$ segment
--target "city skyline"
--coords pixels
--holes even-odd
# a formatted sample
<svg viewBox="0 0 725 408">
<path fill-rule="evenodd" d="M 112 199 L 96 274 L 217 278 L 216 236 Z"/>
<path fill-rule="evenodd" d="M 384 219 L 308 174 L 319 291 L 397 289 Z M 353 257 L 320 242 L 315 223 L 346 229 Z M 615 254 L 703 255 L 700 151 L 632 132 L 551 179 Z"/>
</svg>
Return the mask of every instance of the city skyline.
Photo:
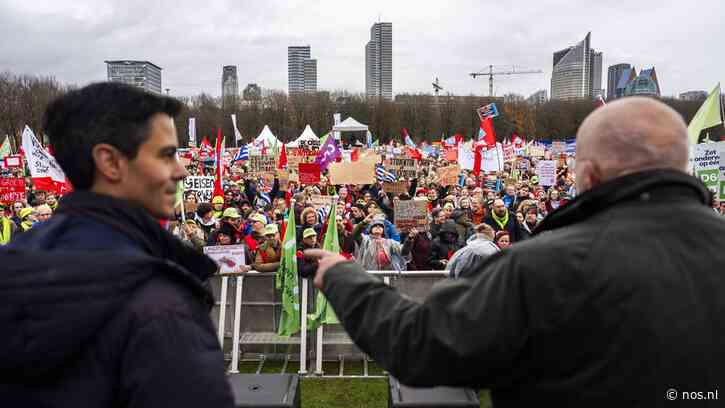
<svg viewBox="0 0 725 408">
<path fill-rule="evenodd" d="M 111 59 L 149 60 L 164 68 L 163 88 L 170 88 L 172 95 L 192 96 L 204 92 L 220 97 L 219 70 L 224 64 L 237 65 L 239 83 L 257 83 L 265 89 L 287 89 L 286 48 L 289 44 L 313 44 L 318 64 L 318 90 L 365 93 L 365 56 L 361 49 L 368 40 L 372 21 L 389 21 L 395 25 L 393 56 L 394 93 L 432 93 L 431 81 L 437 76 L 445 90 L 460 95 L 487 95 L 486 78 L 471 79 L 467 74 L 490 64 L 544 70 L 543 74 L 496 79 L 495 95 L 511 93 L 529 95 L 540 89 L 550 89 L 551 53 L 592 31 L 596 49 L 604 53 L 604 68 L 624 61 L 638 67 L 656 66 L 662 85 L 662 96 L 674 96 L 690 90 L 708 89 L 725 79 L 719 68 L 725 61 L 725 57 L 716 52 L 725 29 L 709 18 L 697 23 L 683 22 L 677 6 L 646 0 L 619 7 L 596 3 L 562 14 L 563 2 L 522 1 L 514 6 L 493 4 L 482 7 L 475 1 L 461 1 L 444 8 L 412 2 L 376 2 L 346 5 L 343 11 L 332 2 L 309 4 L 282 2 L 248 2 L 241 10 L 235 2 L 221 0 L 201 9 L 183 1 L 172 8 L 130 0 L 125 2 L 107 0 L 65 2 L 8 0 L 0 3 L 0 34 L 7 40 L 0 43 L 0 70 L 21 74 L 50 75 L 62 82 L 79 85 L 106 79 L 105 65 L 99 62 Z M 712 0 L 697 3 L 701 15 L 725 15 L 725 4 Z M 495 16 L 495 24 L 473 25 L 462 22 L 486 19 Z M 589 18 L 593 15 L 605 15 L 616 24 Z M 211 27 L 209 21 L 224 22 Z"/>
</svg>

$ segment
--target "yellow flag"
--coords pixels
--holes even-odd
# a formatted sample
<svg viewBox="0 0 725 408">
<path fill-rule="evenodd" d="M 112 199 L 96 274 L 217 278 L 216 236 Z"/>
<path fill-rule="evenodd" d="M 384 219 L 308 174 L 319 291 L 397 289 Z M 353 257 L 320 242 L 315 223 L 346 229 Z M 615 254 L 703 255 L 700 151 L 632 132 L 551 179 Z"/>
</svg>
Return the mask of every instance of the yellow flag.
<svg viewBox="0 0 725 408">
<path fill-rule="evenodd" d="M 708 97 L 698 110 L 688 126 L 688 137 L 690 144 L 697 144 L 699 136 L 702 130 L 716 126 L 722 123 L 721 110 L 721 100 L 720 83 L 711 91 Z"/>
</svg>

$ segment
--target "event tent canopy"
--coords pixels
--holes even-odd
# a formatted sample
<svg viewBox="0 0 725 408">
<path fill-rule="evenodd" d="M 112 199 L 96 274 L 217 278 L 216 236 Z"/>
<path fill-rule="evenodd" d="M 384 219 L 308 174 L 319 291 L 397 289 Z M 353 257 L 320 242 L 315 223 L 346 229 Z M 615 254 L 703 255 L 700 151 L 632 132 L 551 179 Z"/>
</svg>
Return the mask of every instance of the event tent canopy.
<svg viewBox="0 0 725 408">
<path fill-rule="evenodd" d="M 368 126 L 360 123 L 353 118 L 349 117 L 335 126 L 331 129 L 335 132 L 347 132 L 364 131 L 368 131 Z"/>
<path fill-rule="evenodd" d="M 300 142 L 308 141 L 317 142 L 319 143 L 319 139 L 311 128 L 309 123 L 305 128 L 301 135 L 294 141 L 287 144 L 287 146 L 291 148 L 296 148 L 300 146 Z"/>
<path fill-rule="evenodd" d="M 259 135 L 254 141 L 254 146 L 263 147 L 261 146 L 268 147 L 272 147 L 282 143 L 274 135 L 266 124 L 263 129 Z"/>
</svg>

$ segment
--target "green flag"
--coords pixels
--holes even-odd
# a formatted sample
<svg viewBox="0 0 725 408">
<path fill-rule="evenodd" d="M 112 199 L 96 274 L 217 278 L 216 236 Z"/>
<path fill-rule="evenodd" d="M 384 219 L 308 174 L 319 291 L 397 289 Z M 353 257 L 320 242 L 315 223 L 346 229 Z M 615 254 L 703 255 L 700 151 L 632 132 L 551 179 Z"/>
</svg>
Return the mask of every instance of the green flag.
<svg viewBox="0 0 725 408">
<path fill-rule="evenodd" d="M 283 241 L 282 254 L 279 267 L 276 274 L 276 287 L 282 290 L 282 310 L 278 334 L 281 336 L 290 336 L 300 330 L 300 315 L 299 294 L 297 270 L 296 248 L 297 250 L 294 206 L 291 206 L 288 217 L 287 225 Z"/>
<path fill-rule="evenodd" d="M 690 144 L 697 144 L 700 133 L 704 130 L 718 125 L 722 123 L 721 110 L 721 102 L 720 83 L 711 91 L 708 97 L 695 114 L 688 126 L 688 136 Z"/>
<path fill-rule="evenodd" d="M 7 135 L 3 142 L 0 146 L 0 159 L 4 158 L 12 154 L 11 148 L 10 141 L 8 136 Z"/>
<path fill-rule="evenodd" d="M 330 135 L 330 133 L 329 132 L 321 137 L 320 138 L 320 146 L 324 145 L 325 142 Z"/>
<path fill-rule="evenodd" d="M 308 320 L 308 325 L 310 329 L 314 329 L 321 324 L 335 324 L 340 323 L 338 319 L 322 293 L 318 292 L 316 299 L 316 305 L 315 312 Z M 333 203 L 330 210 L 327 226 L 327 230 L 325 234 L 322 249 L 336 253 L 340 253 L 340 248 L 336 222 L 336 203 Z"/>
</svg>

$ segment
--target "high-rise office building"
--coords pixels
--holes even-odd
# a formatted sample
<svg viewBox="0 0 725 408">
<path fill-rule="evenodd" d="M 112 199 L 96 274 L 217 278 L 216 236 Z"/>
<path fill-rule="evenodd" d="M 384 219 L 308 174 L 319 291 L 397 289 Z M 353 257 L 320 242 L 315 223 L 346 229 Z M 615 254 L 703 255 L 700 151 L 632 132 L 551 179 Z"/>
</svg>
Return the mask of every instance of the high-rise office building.
<svg viewBox="0 0 725 408">
<path fill-rule="evenodd" d="M 602 53 L 591 49 L 591 33 L 588 33 L 583 41 L 574 46 L 553 53 L 553 66 L 551 82 L 551 99 L 559 99 L 593 98 L 602 93 L 601 81 L 602 61 Z"/>
<path fill-rule="evenodd" d="M 632 69 L 631 65 L 627 63 L 619 63 L 621 64 L 612 65 L 608 67 L 607 88 L 607 94 L 606 96 L 607 100 L 615 99 L 618 97 L 616 91 L 622 77 L 631 75 Z"/>
<path fill-rule="evenodd" d="M 115 60 L 111 61 L 104 61 L 107 65 L 107 77 L 108 81 L 124 83 L 137 86 L 148 91 L 160 94 L 162 91 L 161 72 L 162 68 L 148 61 L 126 60 Z"/>
<path fill-rule="evenodd" d="M 255 83 L 249 83 L 245 88 L 243 92 L 243 99 L 246 101 L 253 101 L 261 99 L 262 95 L 262 91 L 259 85 Z"/>
<path fill-rule="evenodd" d="M 311 46 L 290 46 L 288 49 L 288 94 L 314 93 L 317 89 L 317 61 L 311 58 Z"/>
<path fill-rule="evenodd" d="M 369 97 L 382 97 L 388 100 L 392 100 L 392 23 L 386 22 L 374 23 L 370 30 L 370 40 L 366 45 L 365 49 L 366 69 L 366 95 Z"/>
<path fill-rule="evenodd" d="M 237 71 L 237 66 L 232 65 L 228 65 L 223 67 L 221 86 L 222 86 L 222 101 L 224 105 L 231 99 L 232 101 L 239 98 L 239 93 Z"/>
<path fill-rule="evenodd" d="M 626 85 L 624 92 L 624 96 L 650 96 L 659 97 L 661 94 L 660 86 L 658 80 L 655 68 L 653 68 L 641 70 L 639 75 L 638 75 Z"/>
</svg>

